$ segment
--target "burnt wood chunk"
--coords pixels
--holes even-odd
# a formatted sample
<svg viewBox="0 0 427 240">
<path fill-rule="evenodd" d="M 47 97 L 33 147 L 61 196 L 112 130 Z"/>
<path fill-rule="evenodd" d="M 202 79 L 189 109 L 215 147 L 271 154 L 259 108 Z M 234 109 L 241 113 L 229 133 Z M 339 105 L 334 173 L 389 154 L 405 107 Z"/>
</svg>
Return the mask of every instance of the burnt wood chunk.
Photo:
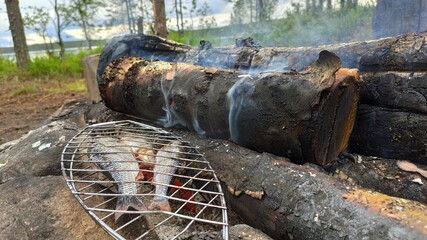
<svg viewBox="0 0 427 240">
<path fill-rule="evenodd" d="M 225 195 L 227 203 L 236 214 L 246 223 L 260 229 L 275 239 L 360 239 L 364 238 L 381 239 L 425 239 L 427 235 L 427 218 L 425 214 L 427 207 L 419 202 L 393 197 L 356 186 L 343 183 L 327 175 L 323 171 L 312 168 L 306 165 L 300 166 L 290 163 L 287 159 L 265 153 L 261 154 L 225 141 L 202 138 L 190 133 L 181 133 L 180 136 L 198 146 L 198 150 L 208 159 L 227 191 Z"/>
<path fill-rule="evenodd" d="M 427 218 L 425 214 L 427 206 L 419 202 L 382 194 L 377 191 L 384 190 L 381 184 L 393 177 L 402 176 L 392 181 L 399 181 L 403 180 L 402 184 L 408 184 L 413 178 L 411 173 L 403 172 L 396 167 L 395 160 L 386 160 L 388 164 L 384 162 L 378 163 L 374 166 L 364 158 L 364 162 L 347 166 L 353 169 L 347 170 L 340 168 L 341 171 L 347 173 L 348 177 L 336 177 L 326 174 L 324 170 L 311 164 L 299 165 L 293 164 L 286 158 L 266 153 L 259 153 L 224 140 L 207 138 L 188 131 L 172 129 L 173 133 L 195 146 L 208 160 L 222 184 L 228 207 L 245 222 L 263 231 L 275 239 L 425 239 L 427 235 Z M 118 120 L 129 117 L 105 108 L 102 104 L 90 106 L 96 110 L 89 110 L 83 115 L 89 119 L 97 119 L 101 121 L 107 117 Z M 417 189 L 420 191 L 418 200 L 425 202 L 425 197 L 421 195 L 425 190 L 425 186 L 413 189 L 399 190 L 395 187 L 406 187 L 388 182 L 386 186 L 386 192 L 406 198 Z M 395 169 L 390 172 L 376 169 Z M 375 191 L 370 187 L 376 184 Z M 353 183 L 360 183 L 364 188 Z M 407 189 L 414 186 L 407 185 Z M 351 184 L 350 177 L 354 180 Z"/>
<path fill-rule="evenodd" d="M 107 106 L 112 109 L 156 123 L 165 127 L 182 126 L 194 131 L 201 135 L 232 140 L 240 145 L 259 151 L 263 151 L 289 157 L 297 163 L 312 162 L 323 166 L 333 164 L 336 158 L 347 146 L 355 120 L 360 86 L 352 75 L 336 78 L 334 73 L 340 68 L 340 61 L 337 56 L 327 51 L 322 51 L 316 61 L 301 72 L 261 72 L 251 73 L 198 66 L 182 63 L 172 63 L 161 61 L 151 61 L 141 58 L 121 58 L 112 62 L 106 69 L 99 84 L 101 95 Z"/>
<path fill-rule="evenodd" d="M 427 31 L 419 33 L 412 33 L 405 35 L 369 41 L 341 44 L 317 47 L 293 48 L 282 47 L 268 48 L 254 48 L 246 45 L 215 48 L 195 48 L 153 36 L 141 35 L 128 35 L 116 37 L 107 43 L 101 55 L 101 60 L 98 70 L 98 82 L 108 64 L 113 60 L 124 56 L 139 57 L 177 62 L 186 62 L 208 67 L 248 70 L 260 69 L 279 70 L 287 70 L 291 69 L 302 70 L 316 60 L 320 51 L 325 50 L 333 52 L 340 58 L 343 67 L 352 68 L 358 68 L 362 71 L 386 71 L 390 70 L 413 71 L 427 70 L 427 45 L 426 41 Z"/>
<path fill-rule="evenodd" d="M 368 119 L 366 111 L 357 111 L 357 127 L 349 144 L 350 150 L 369 155 L 390 158 L 403 158 L 427 165 L 426 144 L 426 138 L 421 136 L 422 132 L 427 134 L 427 124 L 422 125 L 427 117 L 426 108 L 427 90 L 427 31 L 369 41 L 349 43 L 318 47 L 292 48 L 279 47 L 273 48 L 252 47 L 247 44 L 239 44 L 239 48 L 235 46 L 215 48 L 194 48 L 155 37 L 140 35 L 130 35 L 113 38 L 105 47 L 101 55 L 101 62 L 98 68 L 97 79 L 101 83 L 101 76 L 107 66 L 112 60 L 125 56 L 133 56 L 177 62 L 185 62 L 208 67 L 213 67 L 251 72 L 256 71 L 300 71 L 316 60 L 320 51 L 327 50 L 335 53 L 340 59 L 343 67 L 358 68 L 361 74 L 361 102 L 371 107 L 373 113 L 393 112 L 393 118 L 380 120 L 372 113 Z M 402 136 L 413 136 L 401 141 L 395 141 L 389 132 L 384 129 L 392 129 Z M 411 116 L 410 121 L 404 121 L 405 116 Z M 333 110 L 322 109 L 324 112 Z"/>
</svg>

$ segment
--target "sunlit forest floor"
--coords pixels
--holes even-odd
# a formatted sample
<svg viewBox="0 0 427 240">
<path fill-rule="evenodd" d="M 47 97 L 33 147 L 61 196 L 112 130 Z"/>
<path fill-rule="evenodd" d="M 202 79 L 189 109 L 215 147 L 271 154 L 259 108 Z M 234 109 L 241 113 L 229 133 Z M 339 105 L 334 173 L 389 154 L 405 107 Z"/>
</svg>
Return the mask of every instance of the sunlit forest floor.
<svg viewBox="0 0 427 240">
<path fill-rule="evenodd" d="M 30 130 L 34 129 L 42 125 L 50 115 L 54 112 L 66 101 L 71 99 L 86 100 L 86 91 L 85 84 L 83 79 L 71 79 L 66 80 L 48 79 L 27 80 L 7 79 L 1 81 L 0 96 L 0 144 L 19 138 Z"/>
</svg>

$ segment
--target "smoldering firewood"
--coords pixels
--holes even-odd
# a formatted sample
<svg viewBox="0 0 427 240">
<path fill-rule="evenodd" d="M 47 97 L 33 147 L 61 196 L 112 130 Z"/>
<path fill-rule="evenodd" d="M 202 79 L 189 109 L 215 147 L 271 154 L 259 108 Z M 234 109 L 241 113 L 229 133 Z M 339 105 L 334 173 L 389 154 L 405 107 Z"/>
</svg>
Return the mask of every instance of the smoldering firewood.
<svg viewBox="0 0 427 240">
<path fill-rule="evenodd" d="M 359 109 L 356 126 L 351 141 L 350 150 L 366 155 L 375 155 L 387 158 L 402 159 L 408 159 L 423 164 L 427 164 L 427 140 L 426 136 L 427 132 L 427 72 L 388 71 L 384 72 L 369 72 L 362 74 L 361 99 L 361 105 Z"/>
<path fill-rule="evenodd" d="M 231 210 L 237 213 L 240 218 L 250 225 L 259 229 L 276 239 L 341 239 L 345 238 L 354 239 L 370 238 L 377 239 L 425 239 L 427 234 L 426 229 L 427 219 L 424 213 L 427 209 L 426 205 L 417 202 L 389 196 L 370 190 L 345 183 L 338 178 L 327 175 L 322 170 L 306 165 L 301 166 L 290 163 L 288 159 L 265 153 L 261 154 L 234 144 L 228 141 L 197 136 L 193 133 L 185 131 L 173 130 L 175 134 L 194 145 L 205 157 L 210 163 L 222 183 L 227 203 Z M 105 116 L 114 116 L 119 119 L 125 117 L 106 108 L 101 104 L 91 106 L 86 116 L 90 119 L 105 119 Z M 371 168 L 359 171 L 347 171 L 355 174 L 350 177 L 357 180 L 362 172 L 372 171 Z M 250 193 L 260 193 L 261 199 L 245 194 Z M 369 177 L 360 177 L 365 181 L 369 181 Z M 371 179 L 376 176 L 370 173 Z M 377 183 L 382 180 L 372 180 Z M 372 184 L 364 183 L 366 187 Z"/>
<path fill-rule="evenodd" d="M 208 67 L 215 67 L 233 69 L 270 69 L 283 70 L 294 69 L 299 70 L 303 69 L 316 60 L 319 52 L 323 50 L 334 52 L 341 59 L 343 67 L 352 68 L 358 68 L 362 71 L 376 71 L 397 70 L 414 71 L 427 70 L 427 46 L 425 42 L 426 32 L 421 32 L 376 40 L 343 44 L 316 47 L 294 48 L 279 47 L 271 48 L 254 48 L 241 43 L 239 47 L 203 48 L 195 48 L 156 37 L 144 35 L 127 35 L 114 38 L 106 44 L 101 56 L 97 77 L 99 81 L 103 72 L 109 63 L 113 60 L 124 56 L 139 57 L 177 62 L 186 62 Z"/>
<path fill-rule="evenodd" d="M 361 70 L 361 101 L 374 109 L 368 119 L 364 111 L 358 111 L 356 132 L 350 143 L 350 149 L 366 155 L 374 155 L 389 158 L 403 158 L 427 164 L 427 155 L 425 151 L 426 138 L 418 134 L 427 132 L 427 125 L 420 125 L 426 120 L 425 105 L 427 94 L 424 90 L 426 86 L 427 56 L 426 32 L 421 32 L 376 40 L 317 47 L 297 48 L 268 48 L 234 47 L 199 49 L 153 37 L 145 36 L 131 35 L 115 38 L 107 44 L 101 56 L 103 62 L 99 65 L 97 77 L 99 82 L 104 69 L 108 63 L 114 59 L 123 56 L 143 56 L 173 61 L 183 61 L 204 66 L 212 66 L 230 69 L 257 71 L 268 69 L 280 70 L 301 69 L 305 67 L 317 58 L 317 53 L 324 49 L 332 51 L 339 56 L 344 67 L 357 68 Z M 387 116 L 394 116 L 383 121 L 376 117 L 376 113 L 388 112 Z M 395 141 L 394 135 L 413 136 L 408 139 L 403 137 L 401 141 Z M 378 73 L 389 77 L 381 77 L 381 84 L 374 84 L 378 78 Z M 375 129 L 392 129 L 393 135 L 386 131 L 375 132 Z M 402 121 L 407 116 L 411 116 L 410 121 Z M 389 142 L 393 142 L 393 146 L 388 146 Z M 388 71 L 394 71 L 391 76 Z M 371 136 L 372 131 L 377 134 Z M 395 81 L 394 77 L 400 81 Z M 416 115 L 416 119 L 411 117 Z"/>
<path fill-rule="evenodd" d="M 168 127 L 182 125 L 202 135 L 232 140 L 241 145 L 257 150 L 288 156 L 297 162 L 312 162 L 323 166 L 333 163 L 338 155 L 346 148 L 353 127 L 358 100 L 358 85 L 354 77 L 335 78 L 335 73 L 340 66 L 340 61 L 334 54 L 322 50 L 317 61 L 298 74 L 282 72 L 265 72 L 249 75 L 234 71 L 203 67 L 180 63 L 171 63 L 160 61 L 151 62 L 141 58 L 124 58 L 114 61 L 107 68 L 99 85 L 102 97 L 108 107 Z"/>
<path fill-rule="evenodd" d="M 382 158 L 357 155 L 357 163 L 347 164 L 342 164 L 338 165 L 336 170 L 333 175 L 334 176 L 345 182 L 374 190 L 390 196 L 405 198 L 427 204 L 427 179 L 417 172 L 412 172 L 403 170 L 398 166 L 399 161 L 391 159 L 386 159 Z"/>
<path fill-rule="evenodd" d="M 427 114 L 416 113 L 390 108 L 374 106 L 366 104 L 360 104 L 358 111 L 357 122 L 351 139 L 350 150 L 356 152 L 370 156 L 373 152 L 378 156 L 390 158 L 412 160 L 423 164 L 427 164 L 427 153 L 426 145 L 427 141 L 425 138 L 427 130 Z"/>
<path fill-rule="evenodd" d="M 426 225 L 427 219 L 425 213 L 427 206 L 418 202 L 389 196 L 353 185 L 349 185 L 314 168 L 292 164 L 287 159 L 268 154 L 261 154 L 241 147 L 226 141 L 203 138 L 190 133 L 176 132 L 186 140 L 196 145 L 209 161 L 223 184 L 224 189 L 228 189 L 225 196 L 227 203 L 245 223 L 260 229 L 275 239 L 341 239 L 346 238 L 353 239 L 370 238 L 393 239 L 424 239 L 427 235 Z M 259 193 L 254 196 L 250 193 Z"/>
</svg>

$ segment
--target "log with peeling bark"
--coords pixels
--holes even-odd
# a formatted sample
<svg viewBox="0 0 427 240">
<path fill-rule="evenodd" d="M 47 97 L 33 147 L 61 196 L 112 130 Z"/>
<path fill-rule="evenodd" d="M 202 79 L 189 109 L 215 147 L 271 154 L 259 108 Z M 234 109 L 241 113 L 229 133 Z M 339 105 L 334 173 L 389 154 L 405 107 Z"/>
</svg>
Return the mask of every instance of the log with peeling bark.
<svg viewBox="0 0 427 240">
<path fill-rule="evenodd" d="M 173 133 L 194 145 L 205 157 L 210 163 L 222 183 L 227 204 L 244 222 L 263 231 L 275 239 L 415 239 L 425 239 L 427 235 L 427 206 L 418 202 L 390 196 L 365 188 L 353 184 L 349 184 L 327 174 L 320 168 L 306 164 L 301 166 L 291 163 L 288 159 L 265 153 L 262 154 L 223 140 L 206 138 L 187 131 L 173 130 Z M 102 104 L 92 105 L 89 111 L 81 111 L 83 116 L 91 121 L 120 120 L 128 117 L 105 108 Z M 359 171 L 348 171 L 356 174 L 351 176 L 356 181 L 361 172 L 376 171 L 367 164 Z M 397 170 L 389 173 L 388 177 L 405 174 Z M 371 178 L 379 177 L 376 182 L 380 182 L 383 176 L 370 173 Z M 67 117 L 71 114 L 61 114 Z M 369 182 L 363 185 L 370 186 Z M 363 180 L 369 181 L 368 177 Z"/>
<path fill-rule="evenodd" d="M 302 69 L 315 60 L 319 52 L 326 49 L 333 52 L 339 56 L 343 67 L 360 69 L 362 82 L 361 95 L 361 109 L 358 113 L 355 129 L 349 146 L 351 151 L 388 158 L 405 158 L 427 165 L 427 138 L 424 137 L 427 132 L 427 114 L 425 110 L 427 95 L 426 89 L 427 85 L 427 32 L 420 32 L 376 40 L 318 47 L 300 48 L 261 48 L 249 40 L 239 40 L 237 46 L 233 47 L 212 48 L 209 44 L 203 43 L 197 48 L 150 36 L 138 35 L 129 35 L 115 38 L 106 45 L 101 55 L 101 60 L 97 74 L 98 81 L 101 81 L 101 76 L 107 65 L 113 60 L 123 56 L 135 56 L 177 62 L 187 62 L 203 66 L 256 71 Z"/>
<path fill-rule="evenodd" d="M 321 51 L 318 60 L 301 72 L 262 72 L 254 74 L 246 74 L 238 71 L 222 70 L 215 68 L 209 68 L 182 63 L 172 63 L 161 61 L 151 61 L 141 58 L 123 58 L 113 61 L 106 69 L 99 85 L 102 97 L 109 108 L 169 127 L 180 125 L 188 128 L 201 135 L 232 140 L 240 145 L 260 151 L 264 151 L 284 156 L 288 156 L 295 162 L 312 162 L 323 166 L 333 164 L 337 157 L 346 148 L 354 124 L 359 95 L 357 79 L 348 75 L 338 78 L 334 76 L 340 66 L 339 58 L 327 51 Z"/>
</svg>

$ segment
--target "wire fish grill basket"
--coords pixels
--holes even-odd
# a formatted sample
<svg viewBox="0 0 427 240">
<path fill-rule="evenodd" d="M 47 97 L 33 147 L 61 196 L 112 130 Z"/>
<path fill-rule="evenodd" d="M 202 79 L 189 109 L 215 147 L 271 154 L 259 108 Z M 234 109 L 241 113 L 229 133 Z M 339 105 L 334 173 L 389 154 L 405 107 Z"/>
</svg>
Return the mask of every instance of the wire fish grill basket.
<svg viewBox="0 0 427 240">
<path fill-rule="evenodd" d="M 63 151 L 61 159 L 61 167 L 68 186 L 78 201 L 94 220 L 116 239 L 187 239 L 201 232 L 214 232 L 218 234 L 218 238 L 228 239 L 228 224 L 225 200 L 219 181 L 209 163 L 195 148 L 171 133 L 161 129 L 134 121 L 127 120 L 95 124 L 87 127 L 69 141 Z"/>
</svg>

